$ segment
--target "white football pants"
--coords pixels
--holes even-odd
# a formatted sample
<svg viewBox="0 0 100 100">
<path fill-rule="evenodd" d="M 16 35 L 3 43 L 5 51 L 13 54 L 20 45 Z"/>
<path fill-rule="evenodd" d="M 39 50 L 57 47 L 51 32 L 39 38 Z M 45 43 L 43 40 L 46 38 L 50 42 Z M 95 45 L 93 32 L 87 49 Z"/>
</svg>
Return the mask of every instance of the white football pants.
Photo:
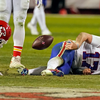
<svg viewBox="0 0 100 100">
<path fill-rule="evenodd" d="M 29 0 L 0 0 L 0 20 L 3 20 L 7 22 L 8 23 L 9 23 L 10 17 L 12 10 L 13 8 L 13 16 L 14 28 L 14 32 L 13 36 L 14 46 L 19 46 L 23 47 L 23 45 L 25 37 L 25 31 L 24 26 L 27 15 L 27 11 L 29 7 Z"/>
</svg>

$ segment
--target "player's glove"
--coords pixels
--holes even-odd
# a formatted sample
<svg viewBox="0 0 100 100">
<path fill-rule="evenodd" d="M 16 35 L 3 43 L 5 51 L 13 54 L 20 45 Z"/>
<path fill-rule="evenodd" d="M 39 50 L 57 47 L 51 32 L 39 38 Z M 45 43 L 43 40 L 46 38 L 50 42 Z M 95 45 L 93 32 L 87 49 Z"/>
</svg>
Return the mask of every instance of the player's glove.
<svg viewBox="0 0 100 100">
<path fill-rule="evenodd" d="M 2 48 L 4 44 L 6 44 L 8 42 L 3 39 L 0 39 L 0 48 Z"/>
<path fill-rule="evenodd" d="M 38 8 L 41 6 L 42 6 L 42 0 L 35 0 L 35 2 Z"/>
</svg>

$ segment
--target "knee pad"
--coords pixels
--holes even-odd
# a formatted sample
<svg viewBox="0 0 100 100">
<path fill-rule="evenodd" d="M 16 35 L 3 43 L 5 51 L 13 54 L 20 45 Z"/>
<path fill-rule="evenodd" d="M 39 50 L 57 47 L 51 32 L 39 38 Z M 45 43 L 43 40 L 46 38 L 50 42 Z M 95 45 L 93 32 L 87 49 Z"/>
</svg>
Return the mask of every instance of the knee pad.
<svg viewBox="0 0 100 100">
<path fill-rule="evenodd" d="M 23 27 L 25 22 L 21 20 L 21 16 L 19 16 L 18 15 L 17 20 L 14 21 L 14 24 L 18 26 Z"/>
<path fill-rule="evenodd" d="M 29 6 L 30 0 L 21 0 L 21 8 L 24 9 L 29 9 Z"/>
<path fill-rule="evenodd" d="M 9 23 L 10 16 L 11 15 L 6 13 L 6 12 L 0 12 L 0 20 L 2 20 L 8 23 Z"/>
<path fill-rule="evenodd" d="M 27 10 L 22 10 L 20 11 L 15 13 L 14 18 L 14 24 L 21 26 L 23 26 L 25 23 L 26 18 L 27 14 Z"/>
<path fill-rule="evenodd" d="M 7 9 L 7 5 L 6 0 L 0 0 L 0 11 L 3 11 Z"/>
<path fill-rule="evenodd" d="M 7 4 L 6 0 L 0 0 L 0 20 L 3 20 L 7 22 L 8 24 L 9 21 L 11 12 L 7 10 Z"/>
</svg>

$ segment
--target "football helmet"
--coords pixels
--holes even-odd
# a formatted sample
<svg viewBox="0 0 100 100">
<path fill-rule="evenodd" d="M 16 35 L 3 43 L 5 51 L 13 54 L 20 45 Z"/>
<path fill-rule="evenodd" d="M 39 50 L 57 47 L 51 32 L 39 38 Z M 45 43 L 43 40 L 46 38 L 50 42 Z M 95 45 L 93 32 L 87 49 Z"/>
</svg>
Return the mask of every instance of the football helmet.
<svg viewBox="0 0 100 100">
<path fill-rule="evenodd" d="M 8 23 L 2 20 L 0 20 L 0 48 L 3 47 L 3 44 L 6 44 L 11 35 L 11 29 Z"/>
</svg>

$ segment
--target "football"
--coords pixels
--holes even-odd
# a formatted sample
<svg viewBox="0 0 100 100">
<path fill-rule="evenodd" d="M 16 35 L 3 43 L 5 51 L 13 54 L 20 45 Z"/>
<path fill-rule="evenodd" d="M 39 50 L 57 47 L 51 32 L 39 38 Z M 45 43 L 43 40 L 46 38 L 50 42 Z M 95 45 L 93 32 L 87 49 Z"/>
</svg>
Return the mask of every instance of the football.
<svg viewBox="0 0 100 100">
<path fill-rule="evenodd" d="M 49 47 L 53 41 L 54 38 L 52 36 L 48 35 L 42 35 L 38 37 L 37 37 L 32 44 L 32 48 L 37 50 L 41 50 L 45 49 Z"/>
</svg>

